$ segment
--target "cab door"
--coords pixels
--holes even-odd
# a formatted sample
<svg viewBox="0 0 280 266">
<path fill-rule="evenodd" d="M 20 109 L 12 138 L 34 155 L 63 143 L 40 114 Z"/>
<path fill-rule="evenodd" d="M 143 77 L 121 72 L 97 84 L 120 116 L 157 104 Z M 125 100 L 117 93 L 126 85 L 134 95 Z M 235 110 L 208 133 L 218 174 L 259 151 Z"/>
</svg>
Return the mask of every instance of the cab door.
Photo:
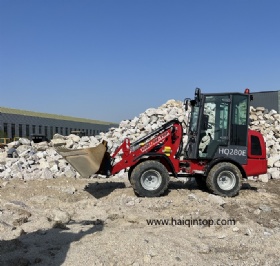
<svg viewBox="0 0 280 266">
<path fill-rule="evenodd" d="M 219 146 L 227 146 L 228 144 L 230 134 L 229 125 L 230 125 L 229 120 L 230 114 L 231 100 L 230 95 L 205 95 L 204 103 L 203 108 L 203 112 L 201 115 L 201 121 L 199 131 L 200 137 L 198 145 L 198 157 L 210 159 L 214 157 L 217 150 Z"/>
</svg>

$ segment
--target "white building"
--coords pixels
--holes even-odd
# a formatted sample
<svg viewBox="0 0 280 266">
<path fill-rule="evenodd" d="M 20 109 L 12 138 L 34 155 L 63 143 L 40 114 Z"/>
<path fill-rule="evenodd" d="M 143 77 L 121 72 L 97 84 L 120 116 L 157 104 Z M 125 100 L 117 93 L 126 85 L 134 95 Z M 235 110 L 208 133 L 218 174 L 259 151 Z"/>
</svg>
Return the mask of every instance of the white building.
<svg viewBox="0 0 280 266">
<path fill-rule="evenodd" d="M 109 128 L 118 126 L 117 124 L 102 121 L 79 118 L 52 114 L 42 113 L 35 112 L 15 109 L 10 108 L 0 107 L 0 132 L 3 137 L 8 138 L 21 137 L 25 137 L 29 138 L 32 134 L 45 135 L 47 139 L 51 139 L 56 132 L 62 135 L 69 135 L 73 131 L 80 131 L 84 132 L 86 136 L 96 135 L 102 132 L 106 132 Z"/>
</svg>

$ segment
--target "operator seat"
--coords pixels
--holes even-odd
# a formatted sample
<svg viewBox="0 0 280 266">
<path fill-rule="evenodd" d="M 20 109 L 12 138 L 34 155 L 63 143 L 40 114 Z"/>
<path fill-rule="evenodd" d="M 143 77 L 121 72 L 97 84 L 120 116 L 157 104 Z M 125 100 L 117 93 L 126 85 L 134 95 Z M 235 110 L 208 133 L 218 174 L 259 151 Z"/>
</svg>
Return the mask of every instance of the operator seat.
<svg viewBox="0 0 280 266">
<path fill-rule="evenodd" d="M 207 147 L 207 156 L 205 157 L 209 158 L 213 158 L 216 152 L 216 151 L 220 144 L 220 142 L 216 140 L 212 140 Z"/>
</svg>

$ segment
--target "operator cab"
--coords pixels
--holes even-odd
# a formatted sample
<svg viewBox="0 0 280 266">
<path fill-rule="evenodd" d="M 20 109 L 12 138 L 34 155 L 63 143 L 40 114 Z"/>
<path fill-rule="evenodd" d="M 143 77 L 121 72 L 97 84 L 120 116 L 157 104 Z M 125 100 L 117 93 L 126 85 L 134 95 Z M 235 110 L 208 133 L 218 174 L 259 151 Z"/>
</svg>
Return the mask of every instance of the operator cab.
<svg viewBox="0 0 280 266">
<path fill-rule="evenodd" d="M 249 104 L 250 98 L 249 91 L 246 93 L 228 93 L 202 94 L 198 87 L 195 92 L 195 99 L 190 101 L 191 109 L 191 114 L 189 132 L 189 139 L 186 152 L 186 159 L 210 159 L 222 157 L 230 157 L 242 164 L 247 163 L 247 141 L 248 131 L 249 109 Z"/>
</svg>

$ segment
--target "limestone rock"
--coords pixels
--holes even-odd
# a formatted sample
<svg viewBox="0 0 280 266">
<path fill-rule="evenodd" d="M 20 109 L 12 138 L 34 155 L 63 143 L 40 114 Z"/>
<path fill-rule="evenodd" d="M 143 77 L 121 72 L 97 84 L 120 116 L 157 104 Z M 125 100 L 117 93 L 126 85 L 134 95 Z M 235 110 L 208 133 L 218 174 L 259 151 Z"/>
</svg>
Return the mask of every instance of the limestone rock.
<svg viewBox="0 0 280 266">
<path fill-rule="evenodd" d="M 269 180 L 269 174 L 261 174 L 263 175 L 259 175 L 258 179 L 262 182 L 263 182 L 267 183 Z"/>
<path fill-rule="evenodd" d="M 58 138 L 53 139 L 51 140 L 51 144 L 55 147 L 56 146 L 62 146 L 66 144 L 66 141 L 64 139 Z"/>
<path fill-rule="evenodd" d="M 60 209 L 56 208 L 58 209 L 53 209 L 49 211 L 47 211 L 47 218 L 51 221 L 60 223 L 65 224 L 69 223 L 69 222 L 71 218 L 69 213 Z"/>
</svg>

